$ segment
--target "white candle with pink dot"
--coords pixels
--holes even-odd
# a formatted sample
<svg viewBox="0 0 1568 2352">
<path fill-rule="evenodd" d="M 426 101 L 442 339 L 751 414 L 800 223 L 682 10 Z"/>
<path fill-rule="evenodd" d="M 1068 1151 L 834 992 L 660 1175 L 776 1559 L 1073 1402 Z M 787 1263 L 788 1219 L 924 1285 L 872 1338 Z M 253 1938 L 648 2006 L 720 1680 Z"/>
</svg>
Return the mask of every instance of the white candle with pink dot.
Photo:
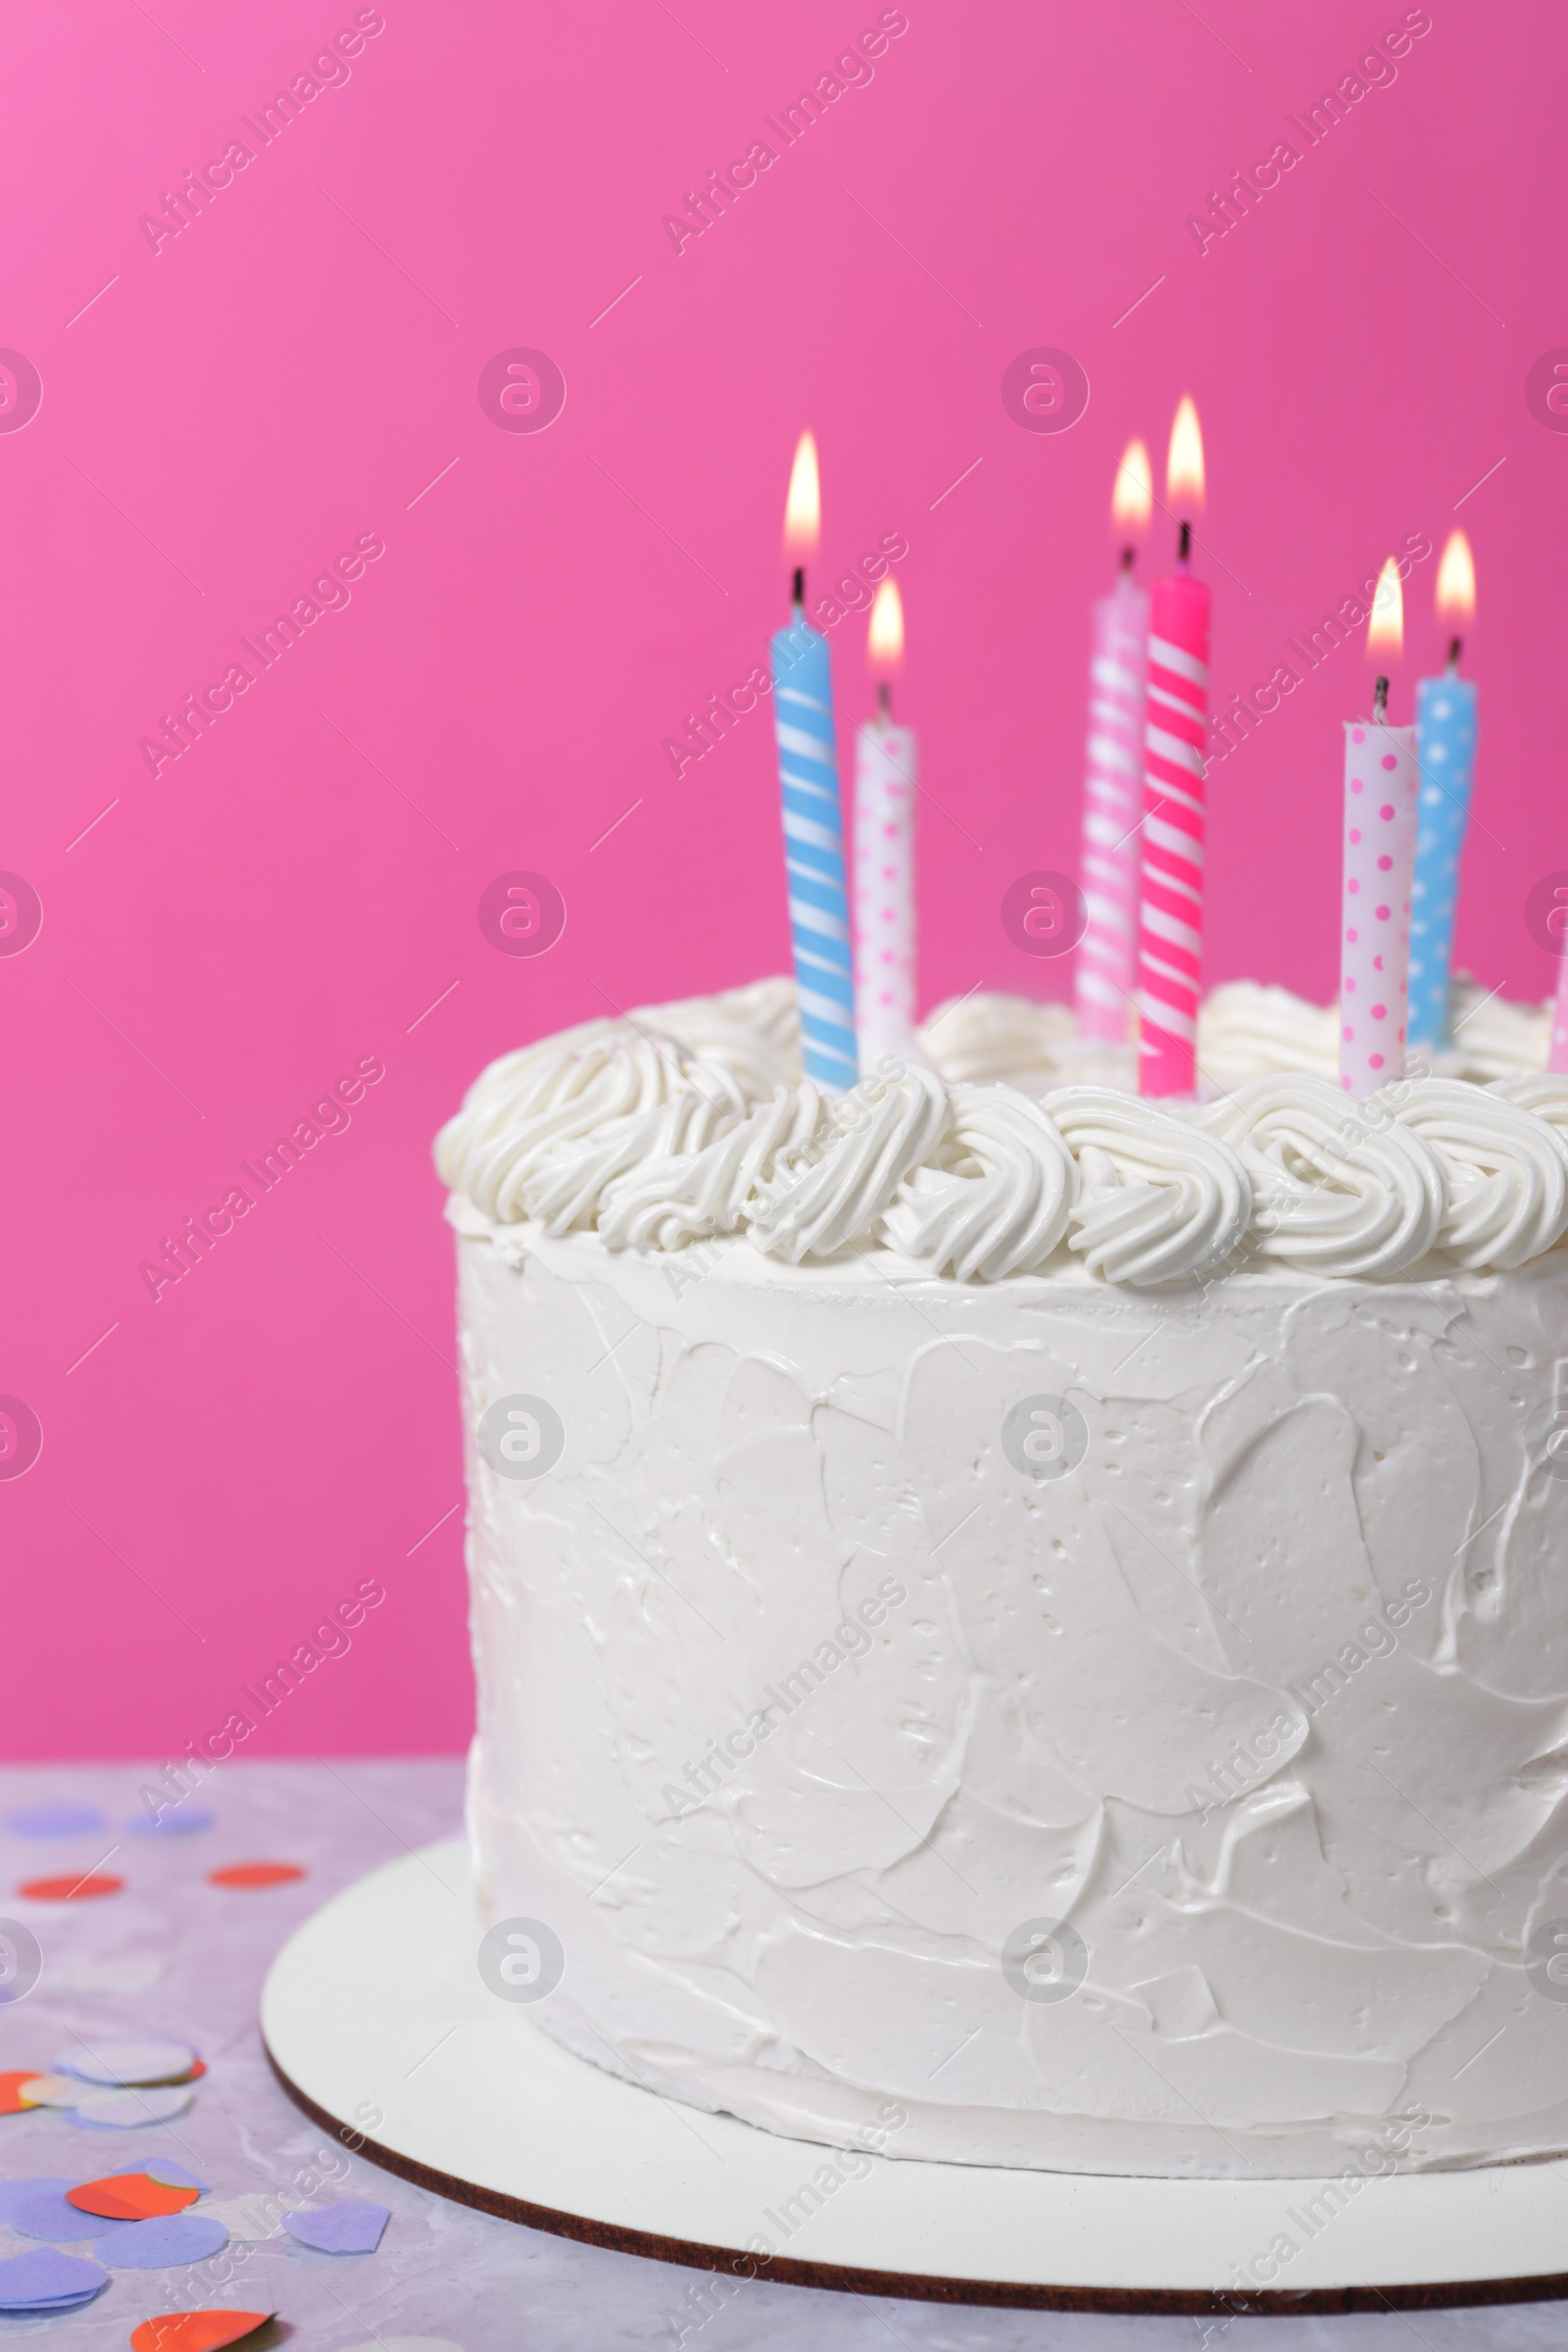
<svg viewBox="0 0 1568 2352">
<path fill-rule="evenodd" d="M 879 582 L 869 617 L 867 660 L 878 686 L 878 711 L 858 730 L 855 791 L 853 913 L 857 1032 L 860 1072 L 869 1074 L 884 1055 L 902 1056 L 910 1050 L 916 1021 L 916 963 L 914 816 L 917 765 L 916 740 L 912 729 L 893 722 L 890 689 L 904 659 L 904 624 L 899 588 L 890 573 Z"/>
<path fill-rule="evenodd" d="M 1341 985 L 1341 1076 L 1344 1090 L 1362 1098 L 1403 1075 L 1406 1041 L 1411 891 L 1418 820 L 1419 771 L 1415 728 L 1387 723 L 1388 676 L 1379 677 L 1372 719 L 1347 722 Z M 1391 666 L 1402 650 L 1402 602 L 1397 565 L 1391 557 L 1379 578 L 1368 632 L 1368 657 Z"/>
</svg>

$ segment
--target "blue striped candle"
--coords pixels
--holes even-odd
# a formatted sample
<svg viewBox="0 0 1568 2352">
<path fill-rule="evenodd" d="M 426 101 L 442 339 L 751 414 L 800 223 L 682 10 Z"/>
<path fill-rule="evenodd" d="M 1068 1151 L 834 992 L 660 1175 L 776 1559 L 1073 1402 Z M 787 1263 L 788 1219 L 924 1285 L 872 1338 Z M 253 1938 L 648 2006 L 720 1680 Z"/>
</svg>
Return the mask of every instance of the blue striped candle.
<svg viewBox="0 0 1568 2352">
<path fill-rule="evenodd" d="M 819 1086 L 840 1093 L 854 1086 L 858 1075 L 852 949 L 828 645 L 797 607 L 792 625 L 775 633 L 770 646 L 790 917 L 806 1075 Z"/>
<path fill-rule="evenodd" d="M 1409 1036 L 1411 1044 L 1443 1049 L 1447 1044 L 1450 969 L 1460 856 L 1468 820 L 1477 729 L 1477 687 L 1451 667 L 1441 676 L 1420 680 L 1417 689 L 1417 736 L 1420 770 L 1419 824 L 1412 896 L 1409 981 Z"/>
</svg>

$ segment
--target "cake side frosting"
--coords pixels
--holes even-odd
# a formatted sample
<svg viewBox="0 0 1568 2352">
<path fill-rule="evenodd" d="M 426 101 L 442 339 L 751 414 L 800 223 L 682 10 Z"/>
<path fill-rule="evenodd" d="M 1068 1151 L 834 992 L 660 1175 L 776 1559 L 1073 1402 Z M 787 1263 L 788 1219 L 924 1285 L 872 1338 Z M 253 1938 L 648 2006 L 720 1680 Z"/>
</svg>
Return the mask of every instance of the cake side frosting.
<svg viewBox="0 0 1568 2352">
<path fill-rule="evenodd" d="M 849 2143 L 894 2100 L 906 2112 L 895 2155 L 1119 2172 L 1305 2176 L 1338 2170 L 1400 2120 L 1415 2167 L 1537 2155 L 1568 2147 L 1568 2081 L 1557 2012 L 1526 1980 L 1531 1933 L 1568 1911 L 1568 1618 L 1559 1595 L 1568 1490 L 1525 1433 L 1559 1407 L 1568 1361 L 1568 1285 L 1557 1257 L 1501 1276 L 1449 1270 L 1417 1283 L 1318 1280 L 1265 1261 L 1202 1292 L 1140 1298 L 1082 1266 L 983 1284 L 892 1275 L 868 1253 L 790 1266 L 731 1237 L 687 1257 L 610 1250 L 599 1234 L 495 1224 L 457 1202 L 479 1718 L 469 1811 L 487 1915 L 545 1920 L 567 1952 L 563 1984 L 531 2016 L 584 2056 L 682 2098 L 805 2137 Z M 559 1462 L 537 1482 L 499 1477 L 471 1441 L 486 1408 L 516 1394 L 550 1399 L 566 1434 Z M 1035 1468 L 1017 1439 L 1021 1408 L 1073 1433 Z M 1051 1964 L 1032 1982 L 1026 1955 L 1046 1926 Z"/>
</svg>

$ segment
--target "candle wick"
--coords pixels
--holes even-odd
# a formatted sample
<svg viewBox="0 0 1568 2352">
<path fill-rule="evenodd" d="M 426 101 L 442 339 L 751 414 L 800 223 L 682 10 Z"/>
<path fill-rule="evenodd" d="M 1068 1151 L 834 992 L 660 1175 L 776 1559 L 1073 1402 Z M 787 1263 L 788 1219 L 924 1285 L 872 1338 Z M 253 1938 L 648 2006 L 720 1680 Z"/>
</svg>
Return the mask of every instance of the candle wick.
<svg viewBox="0 0 1568 2352">
<path fill-rule="evenodd" d="M 1190 521 L 1184 519 L 1180 524 L 1177 563 L 1185 566 L 1190 561 L 1191 549 L 1192 527 Z"/>
<path fill-rule="evenodd" d="M 891 722 L 891 703 L 890 686 L 887 681 L 880 681 L 877 690 L 878 708 L 883 720 Z"/>
<path fill-rule="evenodd" d="M 804 609 L 805 592 L 805 567 L 796 567 L 793 572 L 792 601 L 797 611 Z"/>
<path fill-rule="evenodd" d="M 1390 680 L 1385 676 L 1380 676 L 1375 679 L 1373 702 L 1373 723 L 1387 723 L 1388 699 Z"/>
<path fill-rule="evenodd" d="M 1458 636 L 1454 636 L 1450 641 L 1447 660 L 1447 669 L 1450 674 L 1457 674 L 1463 640 Z"/>
</svg>

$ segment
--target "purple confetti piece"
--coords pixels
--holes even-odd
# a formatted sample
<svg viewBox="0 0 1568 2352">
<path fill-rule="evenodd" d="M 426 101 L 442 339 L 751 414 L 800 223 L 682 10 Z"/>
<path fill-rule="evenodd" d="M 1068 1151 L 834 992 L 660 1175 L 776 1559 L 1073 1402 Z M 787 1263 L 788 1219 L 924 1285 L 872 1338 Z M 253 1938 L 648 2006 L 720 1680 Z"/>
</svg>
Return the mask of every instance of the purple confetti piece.
<svg viewBox="0 0 1568 2352">
<path fill-rule="evenodd" d="M 215 1825 L 217 1816 L 208 1809 L 173 1806 L 155 1820 L 144 1811 L 126 1818 L 123 1826 L 129 1834 L 141 1837 L 161 1838 L 176 1838 L 206 1831 Z"/>
<path fill-rule="evenodd" d="M 186 2213 L 110 2227 L 113 2233 L 100 2237 L 94 2249 L 98 2259 L 120 2269 L 151 2270 L 199 2262 L 220 2251 L 227 2241 L 228 2231 L 219 2221 L 193 2213 Z"/>
<path fill-rule="evenodd" d="M 16 2208 L 10 2218 L 12 2227 L 24 2236 L 56 2242 L 97 2238 L 133 2225 L 84 2212 L 70 2204 L 63 2192 L 47 2192 L 35 2195 Z"/>
<path fill-rule="evenodd" d="M 370 2252 L 376 2249 L 390 2216 L 389 2208 L 362 2199 L 343 2199 L 310 2213 L 287 2213 L 282 2217 L 284 2230 L 302 2244 L 330 2254 L 355 2254 Z"/>
<path fill-rule="evenodd" d="M 0 2261 L 0 2310 L 12 2312 L 53 2308 L 70 2308 L 89 2299 L 109 2282 L 107 2271 L 82 2257 L 61 2253 L 51 2247 L 43 2247 Z"/>
<path fill-rule="evenodd" d="M 0 2183 L 0 2223 L 10 2224 L 17 2209 L 34 2199 L 50 2193 L 61 2194 L 77 2183 L 75 2177 L 24 2177 Z"/>
<path fill-rule="evenodd" d="M 36 1839 L 65 1838 L 72 1837 L 102 1834 L 108 1827 L 106 1817 L 94 1807 L 67 1802 L 45 1802 L 5 1815 L 5 1826 L 15 1834 Z"/>
</svg>

